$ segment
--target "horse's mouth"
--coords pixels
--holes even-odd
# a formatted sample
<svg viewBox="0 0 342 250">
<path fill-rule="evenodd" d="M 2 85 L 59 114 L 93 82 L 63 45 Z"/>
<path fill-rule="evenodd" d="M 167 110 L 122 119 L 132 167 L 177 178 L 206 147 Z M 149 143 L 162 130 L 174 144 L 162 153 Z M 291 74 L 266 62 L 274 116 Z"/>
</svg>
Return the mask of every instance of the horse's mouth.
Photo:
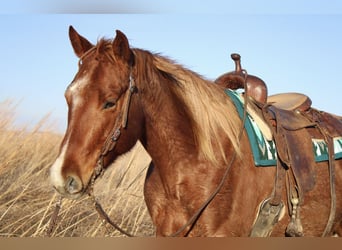
<svg viewBox="0 0 342 250">
<path fill-rule="evenodd" d="M 65 192 L 64 188 L 58 188 L 54 187 L 55 191 L 59 193 L 63 198 L 71 199 L 72 200 L 76 200 L 82 197 L 85 193 L 85 191 L 83 190 L 79 192 L 70 194 L 72 193 Z"/>
</svg>

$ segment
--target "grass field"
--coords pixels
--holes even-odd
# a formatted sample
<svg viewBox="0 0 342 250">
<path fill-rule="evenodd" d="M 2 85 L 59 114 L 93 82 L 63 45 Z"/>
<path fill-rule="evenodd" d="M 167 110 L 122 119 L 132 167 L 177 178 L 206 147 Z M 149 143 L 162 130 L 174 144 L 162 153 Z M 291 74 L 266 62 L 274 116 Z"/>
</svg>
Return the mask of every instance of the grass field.
<svg viewBox="0 0 342 250">
<path fill-rule="evenodd" d="M 16 113 L 16 108 L 11 101 L 0 102 L 0 237 L 44 237 L 57 200 L 58 196 L 52 188 L 49 182 L 49 168 L 56 158 L 62 135 L 54 132 L 53 125 L 49 124 L 49 116 L 44 117 L 39 123 L 32 127 L 32 123 L 22 127 L 15 127 L 13 123 Z M 108 169 L 95 186 L 95 195 L 112 220 L 131 233 L 140 236 L 150 236 L 154 235 L 154 229 L 147 211 L 143 196 L 143 184 L 150 158 L 141 145 L 137 144 L 133 150 L 120 158 Z M 118 232 L 114 230 L 100 219 L 89 198 L 85 197 L 75 201 L 63 199 L 57 225 L 51 236 L 58 237 L 65 237 L 80 236 L 84 237 L 123 236 Z"/>
</svg>

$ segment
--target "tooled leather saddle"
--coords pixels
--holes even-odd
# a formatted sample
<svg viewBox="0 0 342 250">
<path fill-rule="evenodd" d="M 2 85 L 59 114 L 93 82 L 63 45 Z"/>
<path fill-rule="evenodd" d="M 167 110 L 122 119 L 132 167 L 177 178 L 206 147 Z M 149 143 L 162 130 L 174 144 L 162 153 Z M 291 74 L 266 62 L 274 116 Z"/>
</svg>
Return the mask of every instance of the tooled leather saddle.
<svg viewBox="0 0 342 250">
<path fill-rule="evenodd" d="M 232 54 L 231 56 L 235 63 L 235 71 L 224 74 L 216 79 L 215 83 L 223 87 L 235 90 L 240 89 L 244 90 L 244 98 L 249 108 L 255 112 L 264 123 L 268 125 L 277 148 L 277 168 L 274 188 L 272 196 L 265 200 L 270 208 L 283 206 L 282 197 L 283 188 L 287 189 L 289 211 L 291 211 L 291 221 L 287 228 L 286 233 L 289 236 L 303 236 L 303 230 L 300 219 L 299 207 L 304 203 L 304 194 L 314 188 L 315 184 L 315 162 L 311 140 L 313 138 L 319 138 L 325 141 L 328 147 L 329 157 L 329 169 L 331 189 L 331 207 L 330 216 L 325 230 L 323 235 L 328 233 L 331 229 L 333 219 L 336 207 L 335 202 L 334 177 L 334 151 L 333 138 L 342 135 L 342 117 L 336 116 L 325 112 L 319 111 L 311 107 L 312 101 L 308 96 L 300 93 L 287 93 L 268 96 L 268 92 L 267 87 L 264 81 L 257 77 L 249 74 L 241 68 L 240 54 Z M 272 219 L 267 228 L 261 228 L 265 226 L 254 225 L 250 236 L 266 236 L 270 234 L 274 225 L 277 221 Z M 265 225 L 267 218 L 262 219 L 261 224 Z"/>
</svg>

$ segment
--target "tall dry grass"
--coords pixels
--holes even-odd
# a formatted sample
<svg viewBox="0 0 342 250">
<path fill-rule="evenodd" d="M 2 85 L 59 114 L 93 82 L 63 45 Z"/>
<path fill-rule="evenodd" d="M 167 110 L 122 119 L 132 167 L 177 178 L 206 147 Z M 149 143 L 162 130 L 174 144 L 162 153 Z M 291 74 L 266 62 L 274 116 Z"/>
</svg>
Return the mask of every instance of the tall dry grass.
<svg viewBox="0 0 342 250">
<path fill-rule="evenodd" d="M 46 236 L 46 231 L 58 197 L 50 185 L 49 180 L 49 169 L 58 154 L 58 149 L 62 136 L 54 132 L 53 127 L 49 126 L 49 116 L 44 117 L 40 122 L 30 129 L 24 126 L 19 128 L 14 126 L 16 107 L 11 101 L 0 102 L 0 237 L 38 237 Z M 95 186 L 95 195 L 112 220 L 131 233 L 140 236 L 150 236 L 154 235 L 154 229 L 147 211 L 143 196 L 143 185 L 146 172 L 150 159 L 140 144 L 137 144 L 133 150 L 116 161 L 105 173 Z M 111 236 L 123 236 L 118 232 L 114 230 L 103 222 L 93 207 L 92 201 L 87 197 L 74 201 L 64 199 L 59 213 L 58 222 L 52 236 L 58 237 L 81 236 L 88 237 Z"/>
</svg>

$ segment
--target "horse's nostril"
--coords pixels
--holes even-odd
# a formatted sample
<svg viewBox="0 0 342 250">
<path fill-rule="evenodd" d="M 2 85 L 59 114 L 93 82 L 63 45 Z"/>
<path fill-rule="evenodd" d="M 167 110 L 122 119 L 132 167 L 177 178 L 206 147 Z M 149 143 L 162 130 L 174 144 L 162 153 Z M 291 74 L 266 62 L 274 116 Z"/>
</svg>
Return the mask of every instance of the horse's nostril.
<svg viewBox="0 0 342 250">
<path fill-rule="evenodd" d="M 80 180 L 76 177 L 69 176 L 67 179 L 66 184 L 66 186 L 65 186 L 68 193 L 71 194 L 79 193 L 82 189 L 82 184 Z"/>
</svg>

